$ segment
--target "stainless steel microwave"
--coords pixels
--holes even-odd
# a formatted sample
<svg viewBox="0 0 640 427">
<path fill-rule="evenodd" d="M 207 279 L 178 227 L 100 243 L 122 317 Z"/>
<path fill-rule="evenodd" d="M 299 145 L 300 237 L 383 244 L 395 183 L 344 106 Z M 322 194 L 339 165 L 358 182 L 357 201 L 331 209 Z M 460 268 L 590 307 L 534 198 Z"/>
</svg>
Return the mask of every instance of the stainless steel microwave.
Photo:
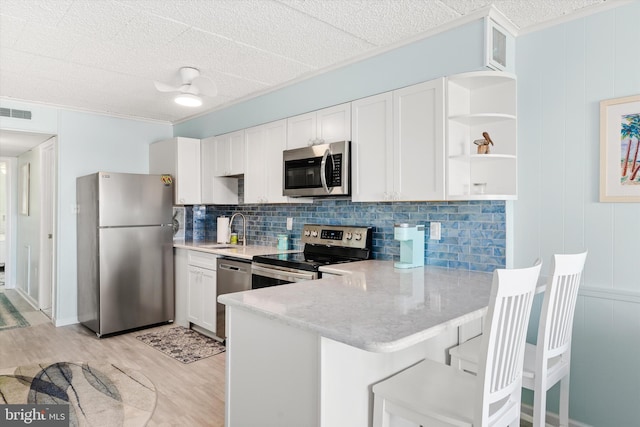
<svg viewBox="0 0 640 427">
<path fill-rule="evenodd" d="M 351 191 L 350 180 L 350 141 L 342 141 L 333 143 L 314 145 L 297 149 L 285 150 L 283 154 L 283 195 L 293 197 L 349 196 Z"/>
</svg>

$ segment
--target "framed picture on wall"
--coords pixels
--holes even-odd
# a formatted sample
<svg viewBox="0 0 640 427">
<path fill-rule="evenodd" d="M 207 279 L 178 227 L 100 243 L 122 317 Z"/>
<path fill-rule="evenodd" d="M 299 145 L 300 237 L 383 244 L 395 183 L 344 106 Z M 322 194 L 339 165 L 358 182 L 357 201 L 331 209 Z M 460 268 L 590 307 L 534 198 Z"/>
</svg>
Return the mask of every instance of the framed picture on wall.
<svg viewBox="0 0 640 427">
<path fill-rule="evenodd" d="M 30 163 L 25 163 L 20 167 L 19 186 L 19 213 L 22 215 L 29 216 L 29 208 L 30 186 Z"/>
<path fill-rule="evenodd" d="M 640 95 L 619 98 L 600 101 L 600 142 L 601 146 L 600 173 L 600 202 L 640 202 Z"/>
</svg>

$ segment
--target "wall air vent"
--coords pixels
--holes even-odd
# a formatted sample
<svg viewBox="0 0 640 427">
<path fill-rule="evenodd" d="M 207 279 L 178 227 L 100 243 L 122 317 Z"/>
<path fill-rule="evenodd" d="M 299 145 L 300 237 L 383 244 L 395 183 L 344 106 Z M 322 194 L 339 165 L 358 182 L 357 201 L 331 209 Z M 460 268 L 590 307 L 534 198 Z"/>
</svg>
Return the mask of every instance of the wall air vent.
<svg viewBox="0 0 640 427">
<path fill-rule="evenodd" d="M 27 110 L 23 110 L 4 108 L 0 108 L 0 117 L 9 117 L 23 119 L 31 120 L 32 116 L 32 112 Z"/>
</svg>

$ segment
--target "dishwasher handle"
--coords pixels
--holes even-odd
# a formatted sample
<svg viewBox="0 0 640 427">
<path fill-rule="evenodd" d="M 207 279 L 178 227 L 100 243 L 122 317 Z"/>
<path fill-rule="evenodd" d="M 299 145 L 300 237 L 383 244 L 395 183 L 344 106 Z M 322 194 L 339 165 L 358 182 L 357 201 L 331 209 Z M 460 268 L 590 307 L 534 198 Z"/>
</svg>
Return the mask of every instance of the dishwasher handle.
<svg viewBox="0 0 640 427">
<path fill-rule="evenodd" d="M 218 270 L 229 270 L 233 272 L 243 273 L 250 274 L 250 268 L 251 264 L 242 262 L 235 263 L 231 263 L 219 262 L 217 266 Z"/>
</svg>

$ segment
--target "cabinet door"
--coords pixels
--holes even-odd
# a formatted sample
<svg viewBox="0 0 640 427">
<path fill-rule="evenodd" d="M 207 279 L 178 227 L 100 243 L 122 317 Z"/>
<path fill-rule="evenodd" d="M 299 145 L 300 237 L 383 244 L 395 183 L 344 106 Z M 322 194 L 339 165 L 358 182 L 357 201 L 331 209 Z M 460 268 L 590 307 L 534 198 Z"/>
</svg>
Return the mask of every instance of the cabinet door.
<svg viewBox="0 0 640 427">
<path fill-rule="evenodd" d="M 216 159 L 216 137 L 212 137 L 201 140 L 201 204 L 238 204 L 238 178 L 219 177 L 215 175 Z"/>
<path fill-rule="evenodd" d="M 197 267 L 189 266 L 188 269 L 188 275 L 187 284 L 188 288 L 187 307 L 187 320 L 192 323 L 200 324 L 203 317 L 203 284 L 202 273 L 203 269 Z"/>
<path fill-rule="evenodd" d="M 174 323 L 179 326 L 188 327 L 187 312 L 189 289 L 189 274 L 187 260 L 187 251 L 179 248 L 174 248 L 174 266 L 175 288 L 175 310 Z"/>
<path fill-rule="evenodd" d="M 244 199 L 245 203 L 284 203 L 290 200 L 282 194 L 282 153 L 286 148 L 287 120 L 281 120 L 245 130 L 246 152 L 246 171 L 244 175 L 245 187 Z"/>
<path fill-rule="evenodd" d="M 317 111 L 316 138 L 320 143 L 328 143 L 340 141 L 347 141 L 351 140 L 351 103 L 347 103 L 327 108 Z"/>
<path fill-rule="evenodd" d="M 202 269 L 201 271 L 202 289 L 203 289 L 201 302 L 202 306 L 202 316 L 200 326 L 213 332 L 216 332 L 216 307 L 217 309 L 216 300 L 216 270 Z"/>
<path fill-rule="evenodd" d="M 352 201 L 357 202 L 382 201 L 389 199 L 389 191 L 393 183 L 392 170 L 393 148 L 393 96 L 391 92 L 360 99 L 352 102 L 352 134 L 353 138 L 351 146 L 352 152 Z"/>
<path fill-rule="evenodd" d="M 293 117 L 287 119 L 287 149 L 291 149 L 304 147 L 312 145 L 316 139 L 317 117 L 315 110 L 314 112 L 308 113 Z"/>
<path fill-rule="evenodd" d="M 228 171 L 230 162 L 231 150 L 231 139 L 229 134 L 224 134 L 215 137 L 214 142 L 215 150 L 214 154 L 215 162 L 214 175 L 219 177 L 228 175 Z"/>
<path fill-rule="evenodd" d="M 229 162 L 227 175 L 239 175 L 245 173 L 245 130 L 234 132 L 229 135 Z"/>
<path fill-rule="evenodd" d="M 269 203 L 286 203 L 290 198 L 283 196 L 283 152 L 287 147 L 287 124 L 285 119 L 280 121 L 269 123 L 265 125 L 265 132 L 263 156 L 264 166 L 265 201 Z"/>
<path fill-rule="evenodd" d="M 394 91 L 394 153 L 393 157 L 394 183 L 394 200 L 444 200 L 444 77 L 431 81 Z"/>
<path fill-rule="evenodd" d="M 175 194 L 175 201 L 179 204 L 200 204 L 200 195 L 201 191 L 200 182 L 200 139 L 182 138 L 177 139 L 176 161 Z"/>
<path fill-rule="evenodd" d="M 265 173 L 265 155 L 264 151 L 265 145 L 264 143 L 266 131 L 264 126 L 258 126 L 245 130 L 246 152 L 245 151 L 246 165 L 246 172 L 244 175 L 244 204 L 262 203 L 265 196 L 265 183 L 264 179 Z M 278 162 L 282 164 L 282 159 Z"/>
<path fill-rule="evenodd" d="M 149 173 L 154 174 L 168 174 L 172 175 L 174 182 L 174 203 L 182 205 L 187 204 L 200 204 L 200 140 L 189 138 L 178 137 L 150 144 L 149 149 Z"/>
</svg>

